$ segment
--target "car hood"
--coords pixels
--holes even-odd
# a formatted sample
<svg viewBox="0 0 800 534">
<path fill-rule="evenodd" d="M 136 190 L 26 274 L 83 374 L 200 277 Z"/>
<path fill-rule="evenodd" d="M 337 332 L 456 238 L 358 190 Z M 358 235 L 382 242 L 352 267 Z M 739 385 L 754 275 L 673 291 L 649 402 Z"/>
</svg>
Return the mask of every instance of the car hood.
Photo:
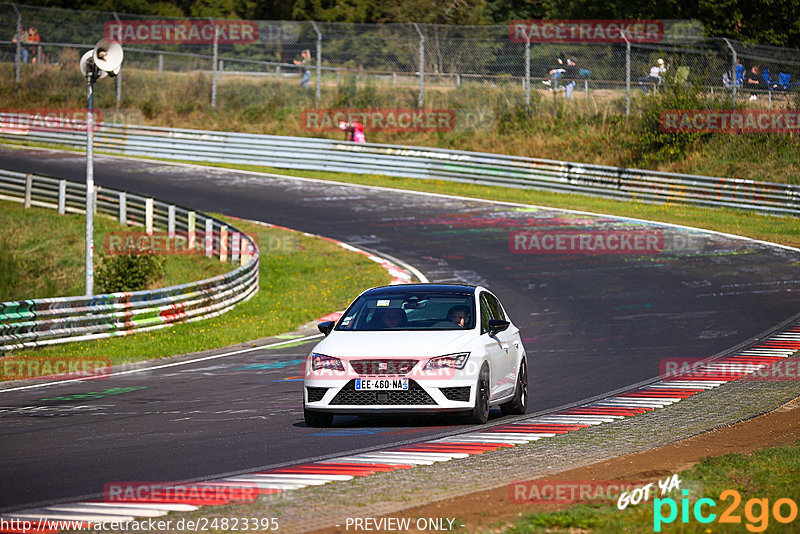
<svg viewBox="0 0 800 534">
<path fill-rule="evenodd" d="M 401 331 L 357 332 L 335 331 L 317 345 L 313 351 L 331 356 L 347 358 L 352 357 L 430 357 L 453 353 L 465 350 L 473 339 L 477 338 L 477 332 L 473 330 L 446 330 L 442 331 Z"/>
</svg>

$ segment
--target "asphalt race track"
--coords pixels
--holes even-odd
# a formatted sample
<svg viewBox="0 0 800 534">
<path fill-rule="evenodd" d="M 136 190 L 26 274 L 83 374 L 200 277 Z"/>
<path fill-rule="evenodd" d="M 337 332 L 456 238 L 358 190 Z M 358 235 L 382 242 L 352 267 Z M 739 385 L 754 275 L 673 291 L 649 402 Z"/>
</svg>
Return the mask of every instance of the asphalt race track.
<svg viewBox="0 0 800 534">
<path fill-rule="evenodd" d="M 611 218 L 313 181 L 261 177 L 219 169 L 204 169 L 96 156 L 96 184 L 124 189 L 201 210 L 255 219 L 327 236 L 401 259 L 420 269 L 432 282 L 483 283 L 495 291 L 522 332 L 532 375 L 531 412 L 556 407 L 657 376 L 664 358 L 709 357 L 761 333 L 800 312 L 800 282 L 797 252 L 707 233 L 661 227 Z M 435 418 L 368 419 L 339 417 L 332 429 L 309 429 L 302 423 L 300 365 L 312 344 L 258 350 L 212 360 L 105 379 L 0 393 L 0 470 L 0 511 L 99 494 L 106 483 L 114 481 L 178 481 L 258 468 L 464 429 Z M 603 235 L 645 232 L 674 247 L 658 254 L 539 254 L 512 232 L 526 231 L 566 233 L 580 229 Z M 0 150 L 0 168 L 84 180 L 85 160 L 81 155 L 25 150 Z M 503 420 L 498 411 L 492 421 Z"/>
</svg>

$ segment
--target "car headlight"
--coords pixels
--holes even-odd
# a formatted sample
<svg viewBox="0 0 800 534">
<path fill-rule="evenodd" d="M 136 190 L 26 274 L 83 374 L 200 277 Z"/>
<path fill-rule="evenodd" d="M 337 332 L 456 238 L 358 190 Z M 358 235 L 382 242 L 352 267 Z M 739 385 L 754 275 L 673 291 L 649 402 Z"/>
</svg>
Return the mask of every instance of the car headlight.
<svg viewBox="0 0 800 534">
<path fill-rule="evenodd" d="M 446 368 L 463 369 L 465 366 L 470 354 L 468 351 L 463 353 L 458 353 L 432 358 L 426 363 L 424 370 L 434 370 Z"/>
<path fill-rule="evenodd" d="M 344 372 L 344 366 L 341 359 L 317 353 L 312 353 L 312 371 L 321 370 L 339 371 Z"/>
</svg>

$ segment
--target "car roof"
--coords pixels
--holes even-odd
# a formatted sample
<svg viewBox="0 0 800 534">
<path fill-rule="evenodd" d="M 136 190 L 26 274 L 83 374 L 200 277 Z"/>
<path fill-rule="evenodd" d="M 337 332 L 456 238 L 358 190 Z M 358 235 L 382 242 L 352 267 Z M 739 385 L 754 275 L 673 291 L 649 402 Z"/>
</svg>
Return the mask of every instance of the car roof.
<svg viewBox="0 0 800 534">
<path fill-rule="evenodd" d="M 399 291 L 408 292 L 433 293 L 437 292 L 441 293 L 474 294 L 477 286 L 461 284 L 398 284 L 394 285 L 376 287 L 365 291 L 361 296 L 372 295 L 391 294 Z"/>
</svg>

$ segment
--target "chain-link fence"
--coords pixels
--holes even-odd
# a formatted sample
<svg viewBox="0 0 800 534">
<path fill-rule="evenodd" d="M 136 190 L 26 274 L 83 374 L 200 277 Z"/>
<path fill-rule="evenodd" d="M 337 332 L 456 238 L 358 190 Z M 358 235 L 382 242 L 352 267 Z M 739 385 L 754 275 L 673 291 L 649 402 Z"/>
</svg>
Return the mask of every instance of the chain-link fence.
<svg viewBox="0 0 800 534">
<path fill-rule="evenodd" d="M 157 98 L 157 88 L 180 92 L 182 105 L 190 107 L 206 101 L 213 107 L 247 106 L 248 99 L 264 97 L 247 84 L 270 84 L 277 87 L 274 98 L 301 99 L 318 107 L 421 108 L 473 109 L 480 107 L 503 111 L 565 93 L 580 101 L 592 99 L 620 112 L 629 112 L 632 92 L 655 90 L 660 83 L 688 83 L 731 94 L 734 99 L 752 94 L 763 95 L 771 105 L 773 96 L 797 90 L 800 79 L 800 53 L 796 50 L 753 45 L 732 40 L 703 38 L 696 22 L 664 21 L 664 37 L 655 43 L 523 43 L 509 39 L 509 26 L 463 26 L 412 24 L 357 24 L 279 21 L 246 21 L 258 29 L 247 39 L 231 40 L 219 34 L 220 20 L 181 19 L 180 24 L 209 24 L 218 29 L 190 43 L 174 39 L 121 35 L 126 57 L 110 107 L 125 107 L 126 97 Z M 0 26 L 5 29 L 0 41 L 0 63 L 14 66 L 14 76 L 23 88 L 36 76 L 37 66 L 70 62 L 91 47 L 115 23 L 122 27 L 166 21 L 111 12 L 79 11 L 0 3 Z M 574 58 L 576 84 L 569 86 L 550 71 L 562 67 L 557 59 Z M 667 71 L 657 82 L 647 76 L 659 57 L 664 59 Z M 759 86 L 748 85 L 751 66 L 758 65 Z M 34 27 L 40 41 L 31 43 L 27 32 Z"/>
</svg>

